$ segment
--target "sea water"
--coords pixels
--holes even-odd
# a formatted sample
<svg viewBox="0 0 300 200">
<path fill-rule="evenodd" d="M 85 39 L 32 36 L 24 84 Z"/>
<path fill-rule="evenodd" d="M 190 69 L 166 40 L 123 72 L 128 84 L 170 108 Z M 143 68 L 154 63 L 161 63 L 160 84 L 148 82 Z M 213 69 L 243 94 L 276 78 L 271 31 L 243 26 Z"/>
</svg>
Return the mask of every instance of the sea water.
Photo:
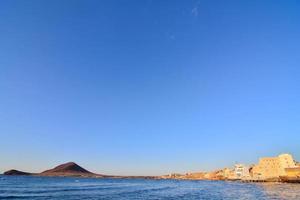
<svg viewBox="0 0 300 200">
<path fill-rule="evenodd" d="M 196 181 L 162 180 L 132 179 L 106 179 L 84 178 L 65 178 L 43 177 L 9 176 L 0 176 L 0 199 L 19 199 L 42 200 L 107 200 L 180 200 L 199 200 L 203 199 L 220 200 L 227 200 L 238 199 L 245 200 L 252 199 L 259 200 L 257 199 L 300 200 L 300 184 L 268 183 L 248 183 L 234 182 L 212 181 Z"/>
</svg>

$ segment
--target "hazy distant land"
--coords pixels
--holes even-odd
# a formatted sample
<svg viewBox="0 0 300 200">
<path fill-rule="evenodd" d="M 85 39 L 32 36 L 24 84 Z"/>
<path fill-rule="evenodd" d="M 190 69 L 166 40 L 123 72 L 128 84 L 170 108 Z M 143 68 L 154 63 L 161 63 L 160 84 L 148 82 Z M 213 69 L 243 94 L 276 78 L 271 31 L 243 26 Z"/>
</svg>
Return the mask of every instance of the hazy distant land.
<svg viewBox="0 0 300 200">
<path fill-rule="evenodd" d="M 35 176 L 64 177 L 73 177 L 94 178 L 158 178 L 158 176 L 125 176 L 107 175 L 99 174 L 91 172 L 85 169 L 74 162 L 70 162 L 59 165 L 52 169 L 46 170 L 40 173 L 35 173 L 25 172 L 13 169 L 8 171 L 4 172 L 4 175 L 17 176 L 19 175 L 24 176 Z"/>
</svg>

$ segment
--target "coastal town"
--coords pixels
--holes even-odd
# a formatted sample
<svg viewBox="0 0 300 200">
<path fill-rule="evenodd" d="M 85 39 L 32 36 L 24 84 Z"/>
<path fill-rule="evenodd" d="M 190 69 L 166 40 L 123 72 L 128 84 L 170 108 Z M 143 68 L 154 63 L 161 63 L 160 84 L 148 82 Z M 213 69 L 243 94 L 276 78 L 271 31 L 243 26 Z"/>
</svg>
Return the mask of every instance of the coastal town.
<svg viewBox="0 0 300 200">
<path fill-rule="evenodd" d="M 166 179 L 172 179 L 195 180 L 220 180 L 237 181 L 237 180 L 245 182 L 281 182 L 300 183 L 300 163 L 295 161 L 292 155 L 288 154 L 281 154 L 276 157 L 266 157 L 260 158 L 258 163 L 248 166 L 244 164 L 236 164 L 231 168 L 225 168 L 209 172 L 203 172 L 180 174 L 175 173 L 167 175 L 162 176 L 159 178 Z"/>
</svg>

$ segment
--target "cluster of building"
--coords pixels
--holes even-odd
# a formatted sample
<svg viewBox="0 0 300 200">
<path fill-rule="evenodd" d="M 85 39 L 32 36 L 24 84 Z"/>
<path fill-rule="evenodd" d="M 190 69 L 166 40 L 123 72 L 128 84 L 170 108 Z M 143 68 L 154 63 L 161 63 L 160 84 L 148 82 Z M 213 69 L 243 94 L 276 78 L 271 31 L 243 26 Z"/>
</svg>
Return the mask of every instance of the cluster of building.
<svg viewBox="0 0 300 200">
<path fill-rule="evenodd" d="M 275 157 L 261 158 L 258 165 L 253 166 L 250 171 L 253 178 L 259 180 L 265 180 L 278 179 L 281 177 L 289 177 L 296 176 L 300 175 L 300 168 L 294 160 L 292 156 L 289 154 L 282 154 L 277 157 Z"/>
<path fill-rule="evenodd" d="M 243 164 L 235 164 L 233 168 L 226 168 L 210 172 L 188 173 L 183 175 L 179 174 L 172 174 L 161 177 L 163 178 L 186 179 L 199 180 L 233 180 L 256 181 L 280 181 L 291 180 L 295 181 L 300 182 L 300 164 L 296 162 L 290 154 L 282 154 L 276 157 L 269 157 L 261 158 L 258 164 L 248 166 Z"/>
</svg>

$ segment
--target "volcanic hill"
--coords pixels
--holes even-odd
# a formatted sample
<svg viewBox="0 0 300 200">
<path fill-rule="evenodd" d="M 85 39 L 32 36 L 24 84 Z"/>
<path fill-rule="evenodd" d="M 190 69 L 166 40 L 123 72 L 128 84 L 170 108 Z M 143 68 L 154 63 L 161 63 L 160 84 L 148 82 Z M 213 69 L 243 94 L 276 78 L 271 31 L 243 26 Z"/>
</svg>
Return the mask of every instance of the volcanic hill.
<svg viewBox="0 0 300 200">
<path fill-rule="evenodd" d="M 81 167 L 75 163 L 73 162 L 67 162 L 69 163 L 62 164 L 52 169 L 48 170 L 45 171 L 37 175 L 44 176 L 73 176 L 90 177 L 100 177 L 104 175 L 99 175 L 91 172 Z"/>
<path fill-rule="evenodd" d="M 21 175 L 44 176 L 55 177 L 59 176 L 60 177 L 69 177 L 98 178 L 140 178 L 153 179 L 158 177 L 152 176 L 122 176 L 108 175 L 96 174 L 89 171 L 85 169 L 73 162 L 67 162 L 69 163 L 62 164 L 52 169 L 47 170 L 40 173 L 29 173 L 15 170 L 11 170 L 4 172 L 4 175 L 16 175 L 14 176 Z"/>
</svg>

